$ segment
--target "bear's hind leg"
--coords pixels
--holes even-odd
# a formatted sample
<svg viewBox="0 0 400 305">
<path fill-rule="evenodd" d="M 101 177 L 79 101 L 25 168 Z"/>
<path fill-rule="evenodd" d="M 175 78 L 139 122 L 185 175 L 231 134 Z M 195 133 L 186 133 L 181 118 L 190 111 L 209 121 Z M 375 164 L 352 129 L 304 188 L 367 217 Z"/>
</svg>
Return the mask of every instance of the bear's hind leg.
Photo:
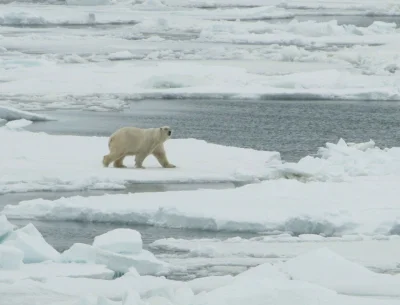
<svg viewBox="0 0 400 305">
<path fill-rule="evenodd" d="M 114 167 L 119 168 L 127 168 L 125 167 L 127 166 L 123 165 L 123 161 L 125 157 L 126 156 L 122 156 L 122 157 L 114 161 Z"/>
<path fill-rule="evenodd" d="M 165 149 L 163 144 L 159 144 L 154 150 L 152 153 L 154 156 L 158 161 L 162 167 L 167 168 L 176 168 L 176 166 L 170 163 L 169 162 L 166 155 Z"/>
<path fill-rule="evenodd" d="M 113 152 L 109 154 L 104 156 L 103 159 L 103 165 L 106 167 L 108 167 L 110 163 L 114 162 L 115 161 L 123 156 L 122 154 L 117 154 Z"/>
</svg>

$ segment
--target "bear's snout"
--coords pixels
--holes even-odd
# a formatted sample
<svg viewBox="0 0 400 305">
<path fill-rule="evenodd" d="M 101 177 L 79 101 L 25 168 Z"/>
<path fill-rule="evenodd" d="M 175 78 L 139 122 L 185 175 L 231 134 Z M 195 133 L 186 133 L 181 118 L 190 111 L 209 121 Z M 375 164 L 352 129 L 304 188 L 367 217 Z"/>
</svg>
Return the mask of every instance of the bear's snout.
<svg viewBox="0 0 400 305">
<path fill-rule="evenodd" d="M 172 132 L 173 131 L 168 131 L 168 136 L 171 136 Z"/>
</svg>

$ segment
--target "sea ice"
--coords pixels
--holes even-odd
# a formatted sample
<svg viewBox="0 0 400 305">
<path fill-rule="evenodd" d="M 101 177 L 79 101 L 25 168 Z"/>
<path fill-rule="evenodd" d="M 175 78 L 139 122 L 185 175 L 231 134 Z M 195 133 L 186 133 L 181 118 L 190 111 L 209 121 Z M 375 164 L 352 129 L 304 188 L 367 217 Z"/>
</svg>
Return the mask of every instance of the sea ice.
<svg viewBox="0 0 400 305">
<path fill-rule="evenodd" d="M 14 120 L 7 123 L 6 122 L 6 127 L 10 128 L 11 129 L 18 129 L 23 128 L 32 124 L 32 121 L 24 119 L 20 119 L 18 120 Z"/>
<path fill-rule="evenodd" d="M 266 278 L 279 281 L 280 280 L 287 280 L 291 278 L 278 269 L 280 268 L 278 268 L 268 263 L 265 263 L 249 269 L 235 276 L 234 281 L 240 281 L 249 279 L 254 280 L 261 280 Z"/>
<path fill-rule="evenodd" d="M 276 267 L 266 264 L 248 270 L 234 278 L 232 282 L 208 292 L 197 294 L 192 304 L 205 304 L 209 305 L 218 304 L 242 304 L 246 303 L 253 304 L 274 305 L 303 304 L 311 305 L 326 304 L 336 304 L 357 305 L 366 304 L 371 305 L 375 302 L 379 302 L 379 304 L 395 304 L 396 299 L 385 299 L 384 297 L 369 300 L 364 297 L 353 297 L 337 294 L 334 290 L 327 289 L 314 282 L 312 283 L 295 279 L 290 279 Z M 315 270 L 319 267 L 319 272 L 322 276 L 326 267 L 330 265 L 325 262 L 322 270 L 320 265 L 317 268 L 313 266 L 312 261 L 308 261 L 306 266 L 302 269 L 302 275 L 307 276 L 307 272 L 311 267 Z M 338 282 L 338 277 L 333 280 Z"/>
<path fill-rule="evenodd" d="M 104 5 L 108 5 L 112 3 L 112 1 L 108 0 L 66 0 L 66 4 L 68 5 L 75 6 L 89 6 Z"/>
<path fill-rule="evenodd" d="M 265 232 L 289 232 L 295 235 L 304 234 L 322 234 L 326 236 L 340 236 L 348 234 L 378 234 L 389 235 L 398 232 L 400 212 L 396 213 L 399 208 L 397 202 L 397 192 L 398 178 L 393 176 L 356 177 L 350 183 L 320 182 L 303 183 L 296 180 L 283 179 L 266 181 L 256 184 L 247 185 L 236 189 L 219 190 L 176 191 L 160 193 L 140 193 L 82 197 L 78 196 L 53 200 L 36 199 L 5 206 L 2 213 L 11 218 L 108 222 L 118 223 L 143 224 L 166 227 L 220 231 Z"/>
<path fill-rule="evenodd" d="M 317 284 L 334 290 L 342 294 L 362 296 L 381 296 L 400 297 L 400 278 L 389 274 L 381 274 L 375 273 L 361 266 L 347 260 L 326 248 L 321 248 L 291 259 L 282 265 L 282 270 L 286 272 L 294 279 Z"/>
<path fill-rule="evenodd" d="M 184 305 L 191 304 L 193 300 L 194 294 L 192 290 L 186 285 L 179 286 L 175 285 L 168 285 L 170 286 L 161 287 L 153 289 L 143 294 L 143 299 L 150 303 L 149 299 L 156 298 L 162 298 L 168 301 L 172 304 L 180 305 Z M 162 302 L 159 304 L 161 305 L 164 303 Z"/>
<path fill-rule="evenodd" d="M 397 147 L 381 149 L 375 145 L 374 141 L 370 140 L 369 142 L 361 143 L 351 143 L 347 144 L 342 138 L 336 143 L 326 143 L 326 147 L 320 147 L 315 157 L 309 156 L 304 157 L 297 163 L 286 163 L 279 166 L 278 167 L 282 175 L 288 178 L 296 178 L 300 180 L 310 181 L 339 181 L 348 180 L 349 177 L 364 176 L 384 176 L 391 175 L 398 176 L 400 173 L 400 149 Z"/>
<path fill-rule="evenodd" d="M 133 267 L 142 275 L 163 273 L 168 271 L 169 266 L 170 265 L 159 260 L 150 252 L 146 250 L 143 250 L 138 253 L 132 254 L 121 254 L 112 252 L 85 244 L 76 243 L 69 249 L 65 251 L 60 255 L 59 262 L 67 263 L 71 262 L 82 263 L 100 264 L 105 265 L 111 270 L 121 273 L 125 273 L 129 271 L 129 269 Z"/>
<path fill-rule="evenodd" d="M 114 272 L 108 269 L 104 265 L 94 264 L 62 263 L 58 263 L 47 261 L 47 262 L 27 264 L 21 265 L 18 271 L 10 270 L 0 270 L 0 283 L 14 283 L 23 279 L 30 279 L 42 282 L 50 278 L 59 277 L 84 278 L 111 280 L 114 278 Z"/>
<path fill-rule="evenodd" d="M 396 250 L 400 245 L 400 237 L 396 235 L 390 236 L 373 236 L 351 235 L 340 237 L 323 237 L 319 235 L 308 235 L 306 239 L 304 235 L 297 237 L 286 234 L 281 234 L 276 236 L 261 236 L 248 239 L 241 238 L 217 239 L 193 239 L 189 240 L 169 238 L 158 240 L 150 244 L 149 248 L 155 251 L 181 253 L 179 256 L 159 255 L 159 258 L 172 264 L 181 266 L 199 273 L 208 266 L 252 266 L 266 262 L 284 261 L 322 247 L 327 247 L 350 261 L 361 265 L 375 271 L 382 272 L 395 273 L 400 271 Z"/>
<path fill-rule="evenodd" d="M 0 106 L 0 119 L 3 119 L 7 121 L 12 121 L 16 120 L 19 121 L 23 119 L 30 121 L 36 122 L 37 121 L 46 121 L 53 120 L 51 117 L 34 113 L 26 111 L 24 111 L 11 107 Z"/>
<path fill-rule="evenodd" d="M 118 52 L 112 53 L 108 55 L 108 59 L 113 60 L 126 60 L 135 58 L 135 55 L 128 51 L 122 51 Z"/>
<path fill-rule="evenodd" d="M 48 289 L 54 292 L 65 294 L 72 296 L 81 296 L 91 294 L 99 297 L 103 297 L 117 301 L 122 301 L 126 293 L 134 288 L 135 291 L 142 297 L 145 295 L 150 295 L 152 290 L 164 289 L 168 289 L 169 286 L 176 287 L 186 286 L 184 282 L 174 281 L 166 279 L 162 277 L 145 276 L 137 277 L 124 276 L 111 280 L 62 277 L 52 278 L 45 282 L 36 284 L 36 288 Z M 27 282 L 27 280 L 16 282 L 20 285 Z"/>
<path fill-rule="evenodd" d="M 142 301 L 138 292 L 132 289 L 132 290 L 127 291 L 124 296 L 122 301 L 122 305 L 144 305 L 146 304 Z"/>
<path fill-rule="evenodd" d="M 229 284 L 233 282 L 234 277 L 230 275 L 226 275 L 222 276 L 209 276 L 197 278 L 193 280 L 187 282 L 188 285 L 192 290 L 195 294 L 197 294 L 201 292 L 207 292 L 215 289 Z"/>
<path fill-rule="evenodd" d="M 93 244 L 94 247 L 96 247 L 116 253 L 127 254 L 136 254 L 142 252 L 142 241 L 140 232 L 130 229 L 120 228 L 122 229 L 116 229 L 95 237 Z"/>
<path fill-rule="evenodd" d="M 218 63 L 190 62 L 169 61 L 144 65 L 136 61 L 125 62 L 115 61 L 110 65 L 100 65 L 96 63 L 88 63 L 76 65 L 62 65 L 29 67 L 29 69 L 13 69 L 7 72 L 2 88 L 2 97 L 11 97 L 17 89 L 22 96 L 29 96 L 36 95 L 42 100 L 48 100 L 56 95 L 58 99 L 67 99 L 69 95 L 77 98 L 113 95 L 118 98 L 126 98 L 135 99 L 173 97 L 177 98 L 208 97 L 240 98 L 295 97 L 299 98 L 305 96 L 310 98 L 324 100 L 328 99 L 355 100 L 400 100 L 399 90 L 400 78 L 396 75 L 365 75 L 354 69 L 346 71 L 334 68 L 329 69 L 321 68 L 316 71 L 297 72 L 281 75 L 264 75 L 264 73 L 254 73 L 248 69 L 232 65 L 231 66 Z M 47 83 L 55 80 L 51 96 L 48 92 Z M 159 85 L 161 78 L 165 83 L 174 82 L 174 87 Z M 92 79 L 83 86 L 82 79 Z M 113 77 L 117 80 L 113 82 L 107 81 L 109 77 Z M 275 35 L 271 34 L 274 38 L 273 43 L 277 43 Z M 371 37 L 371 41 L 375 41 L 376 37 Z M 190 76 L 186 71 L 191 71 Z M 391 36 L 388 40 L 394 40 Z M 136 73 L 132 74 L 133 69 Z"/>
<path fill-rule="evenodd" d="M 195 183 L 208 182 L 212 183 L 225 182 L 254 182 L 268 177 L 273 170 L 273 166 L 281 163 L 279 153 L 273 152 L 258 151 L 250 149 L 221 146 L 194 139 L 172 139 L 164 143 L 169 159 L 177 165 L 177 169 L 165 169 L 161 167 L 153 156 L 149 156 L 144 163 L 146 170 L 133 169 L 134 163 L 133 157 L 127 157 L 125 163 L 130 169 L 105 168 L 101 164 L 102 157 L 108 153 L 107 137 L 62 136 L 58 136 L 22 131 L 16 131 L 0 128 L 0 140 L 8 144 L 0 150 L 2 182 L 0 186 L 0 194 L 15 192 L 40 191 L 67 191 L 91 189 L 124 189 L 128 183 Z M 205 162 L 208 166 L 204 167 Z"/>
<path fill-rule="evenodd" d="M 11 270 L 18 269 L 21 267 L 24 254 L 22 251 L 14 247 L 0 244 L 0 278 L 3 271 L 4 270 Z M 0 281 L 1 283 L 1 278 Z"/>
<path fill-rule="evenodd" d="M 49 260 L 56 260 L 60 254 L 50 245 L 46 242 L 41 234 L 32 224 L 29 224 L 24 227 L 16 230 L 10 233 L 3 242 L 3 245 L 10 246 L 14 247 L 22 251 L 24 255 L 23 260 L 24 263 L 35 263 L 44 261 Z"/>
<path fill-rule="evenodd" d="M 7 219 L 5 215 L 0 215 L 0 243 L 1 243 L 3 239 L 7 237 L 7 235 L 13 231 L 14 227 Z"/>
</svg>

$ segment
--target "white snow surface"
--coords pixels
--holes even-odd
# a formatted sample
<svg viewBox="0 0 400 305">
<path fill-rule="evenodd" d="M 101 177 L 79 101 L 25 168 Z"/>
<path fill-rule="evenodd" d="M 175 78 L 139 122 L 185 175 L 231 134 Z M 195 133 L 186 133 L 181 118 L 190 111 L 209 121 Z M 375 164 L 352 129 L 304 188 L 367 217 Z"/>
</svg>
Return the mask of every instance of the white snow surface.
<svg viewBox="0 0 400 305">
<path fill-rule="evenodd" d="M 400 172 L 400 147 L 386 148 L 382 149 L 376 146 L 373 140 L 363 143 L 346 143 L 342 138 L 336 144 L 332 143 L 326 143 L 326 147 L 319 148 L 316 157 L 310 156 L 303 157 L 298 163 L 286 163 L 278 166 L 279 170 L 283 172 L 288 177 L 297 177 L 304 180 L 331 181 L 347 181 L 350 177 L 365 176 L 398 176 Z"/>
<path fill-rule="evenodd" d="M 150 252 L 146 250 L 142 250 L 138 253 L 134 254 L 122 254 L 116 253 L 85 244 L 76 243 L 69 249 L 63 252 L 57 261 L 65 263 L 75 262 L 78 263 L 86 263 L 106 265 L 110 270 L 121 273 L 126 273 L 132 268 L 136 269 L 138 273 L 143 275 L 152 274 L 161 274 L 167 272 L 170 265 L 159 260 Z"/>
<path fill-rule="evenodd" d="M 78 196 L 53 200 L 36 199 L 21 202 L 17 205 L 7 205 L 2 212 L 10 218 L 87 221 L 139 224 L 190 229 L 258 232 L 267 231 L 292 232 L 296 234 L 313 233 L 331 236 L 357 233 L 362 234 L 395 234 L 399 231 L 400 215 L 397 202 L 398 178 L 390 176 L 380 177 L 358 177 L 351 182 L 339 183 L 310 182 L 305 183 L 294 180 L 273 180 L 229 190 L 217 190 L 177 191 L 162 193 L 143 193 L 82 197 Z"/>
<path fill-rule="evenodd" d="M 14 247 L 3 245 L 0 244 L 0 278 L 3 271 L 2 272 L 3 269 L 7 270 L 11 270 L 18 269 L 21 267 L 24 254 L 22 251 Z M 0 281 L 1 283 L 1 278 Z"/>
<path fill-rule="evenodd" d="M 155 241 L 149 245 L 149 249 L 170 253 L 181 253 L 181 256 L 159 255 L 160 258 L 172 264 L 183 266 L 188 269 L 201 273 L 204 268 L 211 267 L 228 267 L 237 266 L 239 271 L 243 266 L 253 266 L 265 262 L 272 262 L 285 261 L 289 259 L 323 247 L 326 247 L 350 261 L 375 271 L 399 273 L 400 269 L 396 250 L 400 245 L 400 237 L 396 235 L 389 236 L 377 235 L 373 236 L 353 235 L 346 235 L 342 237 L 325 237 L 313 234 L 303 234 L 297 237 L 285 233 L 273 236 L 263 236 L 246 239 L 238 237 L 225 239 L 194 239 L 190 240 L 169 238 Z M 212 268 L 208 272 L 213 272 Z"/>
<path fill-rule="evenodd" d="M 54 25 L 71 24 L 97 24 L 120 23 L 132 23 L 139 22 L 145 18 L 159 15 L 191 17 L 198 19 L 231 20 L 239 19 L 244 20 L 257 20 L 292 17 L 294 15 L 285 9 L 272 6 L 265 6 L 252 8 L 217 10 L 189 10 L 185 9 L 181 10 L 171 10 L 167 7 L 162 5 L 161 1 L 142 1 L 144 2 L 133 6 L 120 5 L 111 7 L 107 6 L 90 7 L 80 6 L 62 6 L 32 5 L 26 6 L 17 4 L 13 5 L 3 6 L 0 16 L 0 25 L 37 25 L 50 24 Z M 76 3 L 80 0 L 68 0 L 70 4 Z M 87 1 L 108 1 L 106 0 L 84 0 L 80 3 Z M 158 3 L 160 5 L 150 5 Z"/>
<path fill-rule="evenodd" d="M 66 191 L 90 189 L 124 189 L 127 183 L 166 183 L 217 182 L 252 182 L 267 178 L 271 175 L 274 170 L 273 166 L 281 163 L 279 153 L 232 147 L 227 147 L 193 139 L 169 139 L 165 144 L 169 160 L 178 167 L 174 169 L 163 169 L 152 155 L 144 161 L 145 170 L 134 169 L 134 157 L 127 157 L 124 162 L 128 167 L 127 169 L 107 168 L 103 168 L 102 159 L 104 155 L 109 153 L 108 146 L 108 137 L 59 136 L 21 131 L 14 131 L 0 128 L 0 139 L 3 143 L 7 143 L 0 152 L 0 193 L 36 191 Z"/>
<path fill-rule="evenodd" d="M 0 242 L 10 233 L 13 231 L 14 227 L 7 219 L 8 218 L 4 215 L 0 215 Z"/>
<path fill-rule="evenodd" d="M 24 119 L 30 121 L 46 121 L 53 120 L 51 117 L 34 113 L 26 111 L 23 111 L 15 108 L 9 107 L 0 106 L 0 119 L 3 119 L 7 121 L 21 120 Z"/>
<path fill-rule="evenodd" d="M 334 290 L 340 293 L 351 295 L 359 295 L 400 297 L 400 277 L 387 274 L 377 274 L 363 267 L 348 261 L 327 248 L 320 248 L 292 259 L 283 264 L 282 269 L 290 275 L 295 280 L 300 280 L 320 285 Z"/>
<path fill-rule="evenodd" d="M 0 283 L 7 283 L 11 284 L 23 279 L 30 279 L 38 281 L 44 281 L 50 278 L 59 277 L 84 278 L 89 278 L 111 280 L 114 278 L 114 271 L 107 269 L 104 265 L 98 264 L 89 264 L 67 263 L 58 263 L 47 261 L 48 262 L 39 263 L 25 264 L 21 265 L 17 272 L 13 270 L 0 270 Z M 0 245 L 0 247 L 6 247 L 1 245 Z"/>
<path fill-rule="evenodd" d="M 117 253 L 129 253 L 127 254 L 140 253 L 142 250 L 142 242 L 141 235 L 138 231 L 130 229 L 124 229 L 116 229 L 95 237 L 93 244 L 93 246 L 106 250 Z"/>
<path fill-rule="evenodd" d="M 1 6 L 0 21 L 0 51 L 3 55 L 0 60 L 1 104 L 8 106 L 17 104 L 22 109 L 75 108 L 106 111 L 126 106 L 125 99 L 168 98 L 239 98 L 243 99 L 268 98 L 299 98 L 355 100 L 400 100 L 398 71 L 400 66 L 398 54 L 400 30 L 395 23 L 376 20 L 364 26 L 341 24 L 333 18 L 321 21 L 292 19 L 295 15 L 340 16 L 400 15 L 400 6 L 390 1 L 267 1 L 192 1 L 170 0 L 166 1 L 68 0 L 67 5 L 13 3 Z M 86 25 L 86 27 L 70 29 L 64 25 Z M 39 26 L 34 31 L 28 26 Z M 271 19 L 280 19 L 276 22 L 267 22 Z M 91 27 L 100 24 L 105 28 Z"/>
<path fill-rule="evenodd" d="M 291 73 L 282 75 L 263 75 L 239 66 L 216 63 L 184 62 L 171 62 L 149 63 L 145 65 L 140 62 L 123 62 L 117 61 L 106 65 L 100 65 L 96 63 L 85 63 L 77 65 L 58 65 L 50 64 L 10 70 L 5 76 L 2 86 L 2 96 L 11 99 L 24 83 L 23 90 L 20 94 L 26 96 L 39 96 L 41 100 L 47 100 L 55 97 L 59 100 L 67 100 L 68 96 L 85 99 L 96 95 L 105 96 L 113 95 L 118 98 L 129 98 L 134 99 L 172 97 L 180 98 L 201 97 L 216 98 L 220 97 L 235 98 L 309 97 L 314 99 L 371 100 L 400 100 L 400 79 L 397 74 L 393 75 L 373 75 L 361 74 L 355 71 L 345 71 L 333 68 Z M 51 94 L 48 93 L 48 82 L 53 84 Z M 89 78 L 90 82 L 82 81 Z M 110 77 L 116 81 L 109 81 Z"/>
<path fill-rule="evenodd" d="M 5 126 L 11 129 L 20 129 L 30 125 L 31 123 L 32 125 L 32 121 L 24 119 L 20 119 L 18 120 L 14 120 L 9 122 L 5 124 Z"/>
<path fill-rule="evenodd" d="M 39 231 L 38 231 L 33 224 L 29 224 L 24 227 L 16 230 L 10 233 L 3 242 L 3 245 L 15 247 L 16 248 L 23 252 L 23 263 L 36 263 L 45 261 L 50 260 L 54 260 L 58 258 L 60 254 L 50 245 L 47 243 Z"/>
</svg>

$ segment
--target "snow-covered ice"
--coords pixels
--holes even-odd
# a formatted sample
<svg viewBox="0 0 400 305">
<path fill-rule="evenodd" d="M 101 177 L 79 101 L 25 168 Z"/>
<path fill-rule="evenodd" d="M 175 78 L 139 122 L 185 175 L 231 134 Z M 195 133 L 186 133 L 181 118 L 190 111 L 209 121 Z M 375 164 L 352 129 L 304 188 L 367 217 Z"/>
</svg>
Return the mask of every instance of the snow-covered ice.
<svg viewBox="0 0 400 305">
<path fill-rule="evenodd" d="M 10 218 L 86 221 L 140 224 L 189 229 L 259 232 L 268 231 L 292 232 L 296 234 L 313 233 L 331 236 L 357 233 L 364 234 L 395 234 L 399 232 L 400 214 L 397 202 L 398 178 L 391 176 L 381 177 L 359 177 L 353 181 L 344 183 L 333 183 L 315 182 L 305 183 L 294 180 L 273 180 L 229 190 L 217 190 L 177 191 L 162 193 L 143 193 L 82 197 L 78 196 L 53 200 L 36 199 L 21 202 L 17 205 L 7 205 L 2 212 Z"/>
<path fill-rule="evenodd" d="M 279 153 L 232 147 L 227 147 L 193 139 L 172 139 L 167 141 L 165 145 L 169 159 L 177 165 L 177 169 L 165 169 L 161 167 L 153 156 L 149 156 L 144 163 L 146 170 L 133 169 L 134 163 L 133 157 L 129 157 L 124 161 L 129 169 L 104 168 L 101 162 L 104 155 L 108 153 L 108 137 L 58 136 L 21 131 L 12 131 L 2 128 L 0 132 L 0 138 L 2 142 L 8 144 L 0 152 L 1 161 L 0 166 L 0 193 L 36 191 L 66 191 L 90 189 L 124 189 L 127 183 L 182 183 L 205 182 L 251 182 L 269 177 L 274 165 L 281 163 Z"/>
<path fill-rule="evenodd" d="M 114 278 L 115 272 L 107 268 L 103 265 L 99 264 L 64 263 L 59 263 L 48 261 L 44 263 L 40 263 L 24 264 L 19 266 L 18 271 L 10 270 L 0 270 L 0 283 L 13 283 L 23 279 L 30 279 L 38 281 L 44 281 L 50 278 L 59 277 L 84 278 L 89 278 L 111 280 Z M 11 265 L 7 265 L 8 269 Z M 0 247 L 7 247 L 1 245 Z M 15 250 L 17 248 L 11 248 Z"/>
<path fill-rule="evenodd" d="M 0 244 L 0 274 L 3 272 L 2 269 L 11 270 L 15 269 L 19 269 L 22 264 L 23 256 L 24 258 L 24 253 L 20 250 L 14 247 L 3 245 Z"/>
<path fill-rule="evenodd" d="M 60 254 L 50 245 L 47 243 L 41 234 L 32 224 L 29 224 L 24 227 L 16 230 L 10 233 L 3 242 L 4 245 L 14 247 L 22 251 L 24 255 L 23 258 L 24 263 L 35 263 L 49 260 L 53 260 L 57 259 Z"/>
<path fill-rule="evenodd" d="M 356 100 L 399 100 L 399 76 L 398 39 L 400 31 L 394 22 L 376 21 L 366 27 L 340 23 L 336 20 L 318 21 L 281 20 L 294 15 L 287 7 L 296 6 L 308 8 L 313 5 L 313 1 L 294 3 L 271 2 L 269 7 L 260 4 L 199 1 L 166 3 L 159 1 L 117 3 L 110 5 L 88 6 L 62 5 L 8 5 L 2 7 L 0 22 L 6 25 L 32 24 L 46 26 L 33 31 L 29 28 L 20 28 L 17 32 L 13 26 L 0 28 L 0 45 L 4 55 L 0 62 L 1 97 L 5 100 L 16 100 L 26 109 L 33 104 L 40 108 L 51 108 L 91 107 L 94 100 L 100 99 L 102 108 L 120 109 L 122 100 L 154 98 L 262 98 L 301 98 Z M 353 7 L 359 16 L 386 11 L 388 15 L 400 12 L 398 7 L 389 2 L 351 2 L 338 3 L 318 3 L 316 11 Z M 50 25 L 103 24 L 122 24 L 121 28 L 80 28 L 72 30 L 64 27 L 48 29 Z M 204 6 L 253 6 L 245 8 L 230 8 L 211 10 L 193 8 Z M 264 22 L 270 18 L 280 18 L 280 22 Z M 260 22 L 246 22 L 254 18 Z M 285 66 L 290 66 L 291 71 L 286 71 Z M 49 91 L 49 81 L 53 85 Z"/>
<path fill-rule="evenodd" d="M 60 101 L 67 100 L 70 95 L 84 100 L 96 96 L 113 96 L 120 99 L 128 98 L 134 99 L 172 97 L 179 98 L 203 97 L 216 98 L 220 97 L 231 98 L 270 98 L 309 97 L 314 99 L 373 100 L 400 100 L 400 78 L 390 73 L 386 75 L 372 75 L 362 74 L 356 71 L 343 71 L 339 69 L 320 69 L 316 71 L 294 72 L 283 75 L 264 75 L 250 71 L 245 68 L 220 64 L 206 64 L 198 62 L 171 62 L 149 63 L 145 65 L 139 62 L 123 62 L 117 61 L 106 65 L 100 65 L 93 63 L 85 63 L 77 65 L 45 65 L 11 70 L 7 72 L 2 85 L 2 96 L 9 99 L 13 98 L 23 83 L 23 91 L 19 96 L 37 96 L 43 101 L 55 98 Z M 49 94 L 47 84 L 53 82 L 51 95 Z M 109 81 L 110 77 L 116 81 Z"/>
<path fill-rule="evenodd" d="M 93 246 L 106 250 L 117 253 L 126 253 L 130 254 L 142 252 L 142 240 L 141 236 L 139 232 L 131 229 L 116 229 L 95 237 L 93 244 Z"/>
<path fill-rule="evenodd" d="M 195 294 L 197 294 L 201 292 L 207 292 L 226 285 L 232 282 L 234 278 L 230 275 L 227 275 L 223 276 L 211 276 L 198 278 L 187 282 L 188 285 L 192 290 Z"/>
<path fill-rule="evenodd" d="M 183 266 L 195 274 L 214 274 L 218 272 L 217 268 L 230 268 L 235 272 L 240 272 L 244 266 L 254 266 L 261 263 L 285 261 L 289 259 L 320 248 L 326 247 L 352 262 L 366 267 L 371 270 L 381 272 L 391 272 L 396 273 L 400 271 L 396 250 L 400 245 L 400 239 L 398 235 L 388 236 L 377 235 L 373 236 L 351 235 L 340 237 L 325 237 L 318 235 L 301 235 L 297 237 L 286 234 L 271 236 L 263 236 L 246 239 L 237 237 L 226 239 L 194 239 L 190 240 L 169 238 L 155 241 L 149 245 L 150 249 L 166 253 L 158 257 L 174 265 Z M 168 253 L 179 253 L 180 255 L 172 256 Z"/>
<path fill-rule="evenodd" d="M 101 235 L 95 237 L 92 245 L 76 243 L 62 253 L 57 261 L 65 263 L 99 264 L 105 265 L 109 269 L 119 273 L 135 273 L 143 275 L 152 274 L 160 274 L 169 272 L 172 266 L 164 262 L 159 260 L 150 252 L 142 248 L 143 243 L 140 233 L 134 230 L 121 228 L 109 231 Z"/>
<path fill-rule="evenodd" d="M 18 120 L 14 120 L 7 123 L 6 122 L 6 127 L 10 128 L 11 129 L 20 129 L 30 125 L 31 123 L 32 125 L 32 121 L 24 119 L 20 119 Z"/>
<path fill-rule="evenodd" d="M 8 218 L 4 215 L 0 215 L 0 242 L 7 237 L 7 235 L 13 231 L 14 227 L 7 219 Z"/>
<path fill-rule="evenodd" d="M 131 267 L 135 268 L 141 275 L 152 274 L 160 274 L 168 272 L 170 267 L 170 265 L 159 260 L 149 251 L 142 249 L 139 253 L 133 254 L 121 254 L 105 250 L 85 244 L 76 243 L 69 249 L 63 252 L 58 260 L 59 262 L 68 263 L 72 262 L 81 263 L 90 263 L 106 265 L 109 269 L 119 273 L 127 273 Z"/>
<path fill-rule="evenodd" d="M 327 248 L 321 247 L 315 250 L 302 254 L 287 261 L 274 264 L 264 263 L 234 276 L 207 277 L 186 282 L 170 280 L 163 277 L 140 275 L 132 267 L 120 277 L 113 278 L 113 272 L 105 268 L 104 264 L 75 263 L 47 262 L 28 264 L 22 264 L 22 252 L 19 253 L 19 270 L 9 270 L 12 265 L 8 255 L 4 261 L 2 254 L 9 254 L 18 250 L 0 245 L 2 262 L 9 261 L 8 270 L 0 270 L 0 294 L 4 303 L 11 304 L 21 304 L 28 299 L 31 303 L 72 304 L 141 304 L 145 305 L 158 304 L 184 305 L 189 304 L 241 304 L 245 302 L 252 304 L 288 305 L 295 301 L 299 304 L 323 304 L 368 305 L 378 304 L 393 305 L 399 301 L 398 288 L 400 278 L 394 275 L 374 273 L 355 263 L 347 260 Z M 317 240 L 316 236 L 302 236 L 299 240 Z M 81 245 L 81 254 L 88 253 Z M 375 296 L 371 300 L 365 296 Z M 14 256 L 13 263 L 18 260 Z M 78 259 L 79 253 L 74 254 Z M 32 226 L 29 231 L 33 231 Z"/>
<path fill-rule="evenodd" d="M 373 140 L 363 143 L 346 143 L 342 138 L 336 143 L 326 143 L 326 147 L 319 148 L 316 156 L 307 156 L 303 158 L 297 163 L 286 163 L 278 167 L 288 177 L 298 177 L 299 179 L 325 181 L 341 181 L 346 180 L 350 177 L 363 176 L 387 176 L 389 175 L 398 176 L 400 172 L 400 151 L 399 147 L 387 148 L 378 148 Z"/>
<path fill-rule="evenodd" d="M 22 120 L 24 119 L 30 121 L 46 121 L 53 120 L 51 117 L 34 113 L 26 111 L 23 111 L 15 108 L 9 107 L 0 106 L 0 119 L 3 119 L 7 121 Z"/>
<path fill-rule="evenodd" d="M 283 264 L 282 269 L 290 275 L 295 280 L 300 280 L 320 285 L 334 290 L 340 293 L 351 295 L 360 295 L 400 297 L 400 277 L 387 274 L 377 274 L 363 267 L 348 261 L 342 257 L 331 251 L 327 248 L 320 248 L 292 259 Z"/>
</svg>

